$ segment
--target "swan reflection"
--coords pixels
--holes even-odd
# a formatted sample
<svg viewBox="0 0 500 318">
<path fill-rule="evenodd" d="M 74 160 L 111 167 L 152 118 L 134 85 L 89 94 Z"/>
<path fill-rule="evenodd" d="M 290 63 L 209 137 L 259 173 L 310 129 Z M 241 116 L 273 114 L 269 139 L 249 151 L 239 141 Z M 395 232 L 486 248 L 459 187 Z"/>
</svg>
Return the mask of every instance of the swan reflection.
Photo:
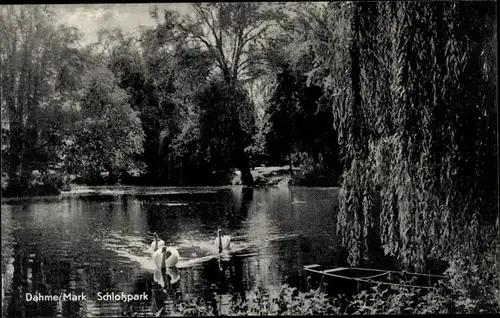
<svg viewBox="0 0 500 318">
<path fill-rule="evenodd" d="M 165 267 L 164 270 L 156 269 L 154 271 L 153 276 L 153 280 L 157 283 L 163 288 L 169 287 L 173 284 L 177 283 L 180 279 L 180 273 L 178 268 L 174 267 Z"/>
</svg>

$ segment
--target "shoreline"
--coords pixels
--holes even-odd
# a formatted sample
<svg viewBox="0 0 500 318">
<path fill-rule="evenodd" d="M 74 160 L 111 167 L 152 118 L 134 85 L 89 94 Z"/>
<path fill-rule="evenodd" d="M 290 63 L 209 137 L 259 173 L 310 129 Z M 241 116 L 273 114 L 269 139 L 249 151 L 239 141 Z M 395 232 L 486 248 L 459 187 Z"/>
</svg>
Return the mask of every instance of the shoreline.
<svg viewBox="0 0 500 318">
<path fill-rule="evenodd" d="M 191 186 L 187 187 L 181 186 L 143 186 L 121 185 L 114 185 L 112 186 L 77 186 L 77 188 L 69 191 L 63 191 L 58 195 L 34 196 L 6 197 L 2 197 L 2 203 L 30 200 L 58 200 L 67 197 L 77 195 L 85 196 L 98 195 L 121 195 L 125 194 L 134 195 L 168 195 L 175 194 L 198 193 L 213 193 L 217 191 L 240 187 L 243 188 L 249 188 L 257 190 L 265 189 L 294 188 L 311 188 L 317 190 L 322 190 L 326 191 L 339 189 L 339 187 L 301 186 L 289 185 L 285 187 L 279 187 L 271 185 L 257 186 L 230 185 L 220 186 Z M 148 193 L 147 190 L 156 191 L 160 189 L 166 190 L 159 193 Z M 139 189 L 144 190 L 138 192 L 134 191 L 134 189 Z M 125 188 L 132 190 L 132 191 L 128 192 Z M 165 191 L 169 189 L 178 191 Z M 104 191 L 98 191 L 100 187 Z"/>
<path fill-rule="evenodd" d="M 270 167 L 256 167 L 250 171 L 254 180 L 254 185 L 242 185 L 238 172 L 229 184 L 225 184 L 213 186 L 203 185 L 192 185 L 160 186 L 123 184 L 90 186 L 82 184 L 74 184 L 70 185 L 71 190 L 62 191 L 58 194 L 54 194 L 27 196 L 2 196 L 2 202 L 6 202 L 31 199 L 56 199 L 73 195 L 111 195 L 128 194 L 128 190 L 133 192 L 129 194 L 140 194 L 133 190 L 141 190 L 138 192 L 157 191 L 162 191 L 166 194 L 187 193 L 191 191 L 198 192 L 203 189 L 209 191 L 215 191 L 239 187 L 257 189 L 280 188 L 287 188 L 292 187 L 303 188 L 326 189 L 338 188 L 338 186 L 293 185 L 293 179 L 289 174 L 289 166 L 272 166 Z M 295 173 L 302 171 L 297 168 L 292 168 Z"/>
</svg>

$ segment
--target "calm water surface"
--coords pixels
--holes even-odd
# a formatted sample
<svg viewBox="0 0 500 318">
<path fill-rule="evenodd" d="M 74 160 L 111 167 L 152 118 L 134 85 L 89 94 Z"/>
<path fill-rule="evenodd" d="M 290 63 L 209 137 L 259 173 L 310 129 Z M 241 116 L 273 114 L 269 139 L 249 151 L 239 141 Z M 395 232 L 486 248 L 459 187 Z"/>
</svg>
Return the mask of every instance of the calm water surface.
<svg viewBox="0 0 500 318">
<path fill-rule="evenodd" d="M 317 263 L 335 265 L 337 261 L 336 241 L 331 233 L 335 233 L 335 217 L 337 206 L 337 189 L 294 188 L 287 189 L 205 188 L 110 188 L 97 194 L 71 194 L 53 198 L 22 200 L 3 202 L 1 208 L 2 285 L 3 315 L 11 317 L 62 316 L 100 316 L 139 313 L 149 314 L 157 311 L 159 303 L 169 297 L 187 299 L 199 296 L 209 302 L 216 311 L 229 302 L 232 295 L 239 294 L 244 297 L 245 293 L 256 288 L 273 289 L 285 283 L 298 287 L 304 284 L 302 265 Z M 149 250 L 154 231 L 169 245 L 178 248 L 181 258 L 176 269 L 162 275 L 154 266 Z M 26 293 L 49 295 L 62 293 L 87 294 L 87 301 L 43 302 L 26 302 Z M 218 224 L 232 239 L 231 253 L 219 259 L 213 242 Z M 125 303 L 118 301 L 98 301 L 98 292 L 107 293 L 148 294 L 148 300 Z M 213 297 L 214 290 L 219 296 Z"/>
</svg>

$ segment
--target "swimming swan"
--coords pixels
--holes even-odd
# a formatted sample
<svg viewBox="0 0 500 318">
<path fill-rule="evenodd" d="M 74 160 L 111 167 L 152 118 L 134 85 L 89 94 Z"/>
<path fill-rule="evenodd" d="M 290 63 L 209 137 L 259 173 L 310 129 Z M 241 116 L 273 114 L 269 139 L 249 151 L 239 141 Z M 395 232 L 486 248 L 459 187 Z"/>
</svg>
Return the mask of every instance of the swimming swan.
<svg viewBox="0 0 500 318">
<path fill-rule="evenodd" d="M 153 255 L 156 251 L 160 249 L 164 246 L 165 246 L 165 241 L 160 239 L 159 238 L 156 232 L 154 233 L 155 239 L 151 244 L 151 254 Z"/>
<path fill-rule="evenodd" d="M 230 240 L 231 240 L 229 235 L 221 235 L 221 230 L 219 227 L 217 231 L 217 236 L 214 242 L 219 251 L 219 253 L 222 253 L 223 250 L 229 250 L 230 248 Z"/>
<path fill-rule="evenodd" d="M 153 260 L 155 264 L 157 269 L 160 269 L 170 267 L 174 267 L 177 263 L 180 257 L 178 252 L 176 248 L 163 246 L 162 248 L 157 250 L 153 255 Z"/>
</svg>

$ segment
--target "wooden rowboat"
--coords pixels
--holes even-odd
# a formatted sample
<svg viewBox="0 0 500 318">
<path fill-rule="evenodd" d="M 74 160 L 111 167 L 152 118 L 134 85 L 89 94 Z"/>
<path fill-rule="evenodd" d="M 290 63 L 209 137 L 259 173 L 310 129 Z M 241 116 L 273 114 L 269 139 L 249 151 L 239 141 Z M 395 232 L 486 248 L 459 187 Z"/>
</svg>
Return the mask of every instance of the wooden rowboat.
<svg viewBox="0 0 500 318">
<path fill-rule="evenodd" d="M 316 264 L 304 266 L 304 270 L 317 278 L 320 277 L 322 282 L 326 279 L 334 284 L 329 284 L 336 287 L 335 290 L 348 293 L 353 292 L 358 292 L 376 285 L 389 287 L 393 286 L 409 288 L 428 289 L 434 288 L 434 285 L 445 276 L 436 275 L 387 270 L 351 267 L 329 267 Z"/>
</svg>

